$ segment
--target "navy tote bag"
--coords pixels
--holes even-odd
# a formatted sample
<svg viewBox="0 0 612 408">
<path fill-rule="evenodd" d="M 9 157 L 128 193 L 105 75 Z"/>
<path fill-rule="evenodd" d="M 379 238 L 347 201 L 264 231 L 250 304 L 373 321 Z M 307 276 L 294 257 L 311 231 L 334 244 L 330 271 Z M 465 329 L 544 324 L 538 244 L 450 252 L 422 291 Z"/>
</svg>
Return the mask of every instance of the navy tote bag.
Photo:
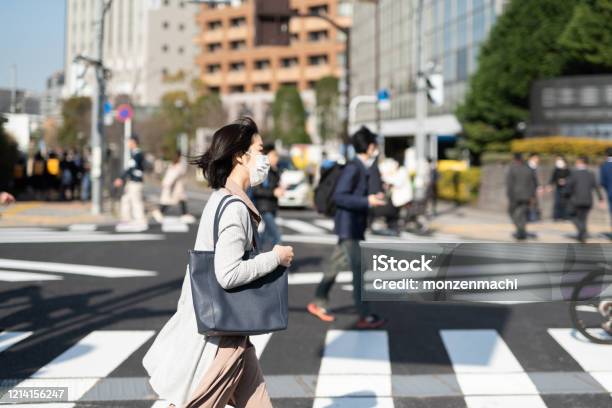
<svg viewBox="0 0 612 408">
<path fill-rule="evenodd" d="M 223 212 L 228 205 L 235 201 L 240 201 L 242 205 L 246 205 L 242 200 L 231 195 L 225 195 L 221 200 L 216 210 L 213 222 L 213 251 L 189 250 L 189 266 L 193 303 L 197 322 L 198 332 L 207 336 L 254 335 L 287 329 L 288 321 L 288 278 L 285 267 L 279 265 L 275 270 L 252 282 L 232 289 L 224 289 L 217 280 L 214 267 L 214 259 L 219 229 L 219 222 Z M 243 259 L 253 258 L 258 252 L 255 242 L 253 250 L 244 252 Z M 252 219 L 253 234 L 257 234 L 257 229 Z"/>
</svg>

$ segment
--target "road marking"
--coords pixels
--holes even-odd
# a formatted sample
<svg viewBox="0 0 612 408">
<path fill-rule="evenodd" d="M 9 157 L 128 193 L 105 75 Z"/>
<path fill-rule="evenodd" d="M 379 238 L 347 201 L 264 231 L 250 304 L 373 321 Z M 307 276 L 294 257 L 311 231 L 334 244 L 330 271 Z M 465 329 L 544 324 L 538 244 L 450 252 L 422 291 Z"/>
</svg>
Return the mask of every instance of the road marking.
<svg viewBox="0 0 612 408">
<path fill-rule="evenodd" d="M 123 268 L 118 268 L 88 265 L 73 264 L 46 262 L 27 261 L 11 259 L 0 259 L 0 268 L 14 268 L 41 271 L 91 276 L 110 278 L 141 277 L 157 276 L 157 272 L 153 271 Z"/>
<path fill-rule="evenodd" d="M 189 226 L 185 223 L 181 221 L 179 217 L 165 216 L 160 229 L 164 232 L 189 232 Z"/>
<path fill-rule="evenodd" d="M 327 231 L 312 224 L 298 219 L 285 219 L 277 216 L 276 221 L 277 225 L 289 228 L 299 233 L 310 234 L 323 234 L 327 232 Z"/>
<path fill-rule="evenodd" d="M 74 403 L 37 403 L 35 404 L 11 404 L 7 406 L 10 408 L 73 408 L 77 405 Z"/>
<path fill-rule="evenodd" d="M 593 377 L 608 391 L 612 393 L 612 346 L 603 344 L 596 344 L 589 341 L 581 334 L 574 329 L 564 328 L 556 328 L 554 329 L 548 329 L 548 333 L 552 336 L 579 365 Z M 599 329 L 594 329 L 598 335 L 603 335 L 603 330 Z"/>
<path fill-rule="evenodd" d="M 391 366 L 389 357 L 388 338 L 386 331 L 371 331 L 329 330 L 326 336 L 325 345 L 317 382 L 313 407 L 317 408 L 330 406 L 339 407 L 393 407 L 391 379 Z"/>
<path fill-rule="evenodd" d="M 96 224 L 73 224 L 68 227 L 69 232 L 70 231 L 84 231 L 89 232 L 94 231 L 98 228 Z"/>
<path fill-rule="evenodd" d="M 87 242 L 107 242 L 136 241 L 161 240 L 165 238 L 163 234 L 108 234 L 103 232 L 93 231 L 89 233 L 82 233 L 67 231 L 58 231 L 58 232 L 39 234 L 6 234 L 0 235 L 0 243 L 63 243 L 74 242 L 78 243 Z"/>
<path fill-rule="evenodd" d="M 468 408 L 501 407 L 499 408 L 513 407 L 546 408 L 535 385 L 496 330 L 488 329 L 480 330 L 441 330 L 440 334 L 462 391 L 465 396 L 465 401 Z"/>
<path fill-rule="evenodd" d="M 296 273 L 288 275 L 288 283 L 291 285 L 296 285 L 317 284 L 320 282 L 324 274 L 323 272 L 308 272 L 304 273 Z M 352 282 L 352 272 L 348 271 L 342 271 L 338 273 L 335 281 L 338 283 L 348 283 Z"/>
<path fill-rule="evenodd" d="M 327 230 L 333 231 L 334 227 L 334 220 L 328 219 L 315 219 L 313 223 L 319 226 Z"/>
<path fill-rule="evenodd" d="M 0 270 L 0 281 L 15 282 L 42 281 L 58 280 L 62 280 L 63 277 L 56 275 L 17 271 L 5 270 Z"/>
<path fill-rule="evenodd" d="M 50 362 L 38 370 L 29 378 L 19 383 L 18 387 L 44 386 L 68 387 L 68 397 L 70 401 L 77 401 L 102 378 L 106 377 L 134 352 L 156 333 L 152 330 L 132 331 L 119 331 L 93 331 Z"/>
<path fill-rule="evenodd" d="M 263 352 L 273 333 L 266 333 L 258 335 L 250 336 L 250 340 L 253 345 L 254 345 L 256 352 L 257 357 L 260 358 Z"/>
<path fill-rule="evenodd" d="M 169 402 L 165 400 L 159 400 L 155 402 L 150 408 L 168 408 L 169 404 Z"/>
<path fill-rule="evenodd" d="M 0 334 L 0 353 L 8 348 L 30 336 L 33 332 L 29 331 L 25 332 L 19 331 L 2 331 Z"/>
</svg>

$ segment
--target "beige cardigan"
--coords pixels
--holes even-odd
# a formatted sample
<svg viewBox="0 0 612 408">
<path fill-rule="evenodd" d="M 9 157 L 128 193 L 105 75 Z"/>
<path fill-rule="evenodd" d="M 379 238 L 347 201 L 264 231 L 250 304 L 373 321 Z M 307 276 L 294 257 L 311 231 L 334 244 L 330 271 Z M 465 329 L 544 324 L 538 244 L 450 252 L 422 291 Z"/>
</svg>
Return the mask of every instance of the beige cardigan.
<svg viewBox="0 0 612 408">
<path fill-rule="evenodd" d="M 217 350 L 218 338 L 205 336 L 198 333 L 192 301 L 189 273 L 187 269 L 185 275 L 176 312 L 160 331 L 151 347 L 143 358 L 143 365 L 150 377 L 150 384 L 160 398 L 174 404 L 178 408 L 183 407 L 195 391 L 207 368 L 211 365 Z M 215 258 L 215 272 L 218 280 L 224 288 L 231 288 L 248 283 L 274 270 L 279 264 L 279 259 L 274 251 L 262 253 L 249 260 L 242 260 L 244 251 L 252 249 L 253 230 L 248 209 L 242 203 L 232 203 L 226 209 L 221 218 Z M 195 250 L 213 250 L 213 224 L 214 214 L 221 198 L 229 192 L 223 188 L 212 193 L 202 213 L 195 246 Z M 259 215 L 253 204 L 239 187 L 228 180 L 226 188 L 245 201 L 257 219 Z"/>
</svg>

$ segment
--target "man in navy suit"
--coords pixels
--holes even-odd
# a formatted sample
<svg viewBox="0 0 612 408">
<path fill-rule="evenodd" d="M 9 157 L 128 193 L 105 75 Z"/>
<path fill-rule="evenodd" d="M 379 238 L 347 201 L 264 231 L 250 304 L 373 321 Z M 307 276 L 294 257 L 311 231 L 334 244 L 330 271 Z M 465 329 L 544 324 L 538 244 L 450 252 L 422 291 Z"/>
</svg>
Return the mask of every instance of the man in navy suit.
<svg viewBox="0 0 612 408">
<path fill-rule="evenodd" d="M 612 227 L 612 148 L 608 148 L 606 154 L 607 152 L 607 160 L 601 165 L 600 172 L 600 183 L 601 185 L 607 193 L 608 201 L 608 205 L 610 217 L 610 222 Z M 608 236 L 612 239 L 612 233 Z"/>
<path fill-rule="evenodd" d="M 334 193 L 334 198 L 336 205 L 334 232 L 338 235 L 338 243 L 333 252 L 327 269 L 317 288 L 314 301 L 308 304 L 308 311 L 312 314 L 324 321 L 330 322 L 336 319 L 328 310 L 327 306 L 329 293 L 339 271 L 349 266 L 353 275 L 353 298 L 360 317 L 355 327 L 362 329 L 373 329 L 381 326 L 386 322 L 379 317 L 370 313 L 368 303 L 361 301 L 361 256 L 359 244 L 364 238 L 369 208 L 381 206 L 385 204 L 382 193 L 369 194 L 369 169 L 375 161 L 377 147 L 376 136 L 364 126 L 353 135 L 352 142 L 356 155 L 344 168 L 338 180 Z"/>
</svg>

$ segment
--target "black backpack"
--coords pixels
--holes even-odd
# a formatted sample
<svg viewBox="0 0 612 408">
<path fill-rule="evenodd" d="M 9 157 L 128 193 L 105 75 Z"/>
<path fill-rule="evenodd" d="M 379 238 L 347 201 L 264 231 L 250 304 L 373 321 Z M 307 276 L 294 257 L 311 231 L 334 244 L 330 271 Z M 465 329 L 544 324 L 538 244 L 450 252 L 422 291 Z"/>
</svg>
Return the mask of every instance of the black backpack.
<svg viewBox="0 0 612 408">
<path fill-rule="evenodd" d="M 334 216 L 336 211 L 336 205 L 333 197 L 337 182 L 345 166 L 346 165 L 336 163 L 332 166 L 325 169 L 321 169 L 321 174 L 319 183 L 315 190 L 314 197 L 314 202 L 317 212 L 329 216 Z"/>
</svg>

